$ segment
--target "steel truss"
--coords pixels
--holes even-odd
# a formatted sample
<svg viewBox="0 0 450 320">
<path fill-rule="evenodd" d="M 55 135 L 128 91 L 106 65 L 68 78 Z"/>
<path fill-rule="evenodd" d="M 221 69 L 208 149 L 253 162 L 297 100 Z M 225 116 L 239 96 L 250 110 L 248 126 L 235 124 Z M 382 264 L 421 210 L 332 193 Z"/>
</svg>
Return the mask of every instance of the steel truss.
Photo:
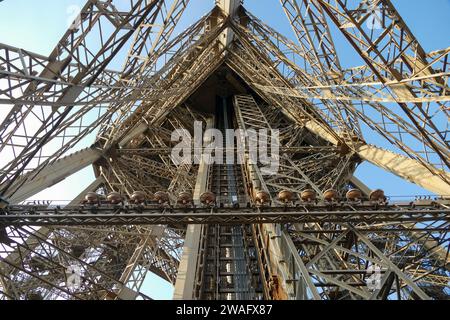
<svg viewBox="0 0 450 320">
<path fill-rule="evenodd" d="M 424 222 L 435 221 L 448 222 L 450 210 L 448 205 L 436 205 L 422 205 L 406 204 L 402 205 L 352 204 L 320 204 L 316 205 L 308 204 L 289 207 L 246 208 L 166 208 L 133 206 L 121 207 L 86 207 L 42 208 L 31 206 L 21 206 L 9 208 L 6 215 L 0 215 L 0 223 L 6 226 L 20 226 L 91 225 L 152 225 L 177 223 L 184 224 L 241 224 L 264 223 L 342 223 L 347 222 L 351 223 L 408 222 Z M 442 229 L 448 226 L 444 224 Z"/>
<path fill-rule="evenodd" d="M 91 0 L 48 57 L 0 43 L 0 105 L 9 110 L 0 127 L 0 299 L 149 299 L 140 290 L 149 271 L 175 284 L 180 267 L 189 225 L 201 224 L 202 236 L 226 248 L 220 236 L 242 237 L 249 275 L 258 270 L 252 283 L 268 299 L 448 299 L 448 237 L 450 181 L 448 110 L 449 48 L 426 53 L 390 0 L 361 1 L 327 0 L 279 0 L 298 40 L 293 42 L 247 11 L 240 0 L 216 1 L 216 7 L 177 36 L 172 35 L 190 1 L 186 0 L 156 0 L 106 1 Z M 219 113 L 205 110 L 195 95 L 207 95 L 212 81 L 217 78 L 216 86 L 228 89 L 233 111 L 230 124 L 239 129 L 280 129 L 279 172 L 265 176 L 262 164 L 248 162 L 248 153 L 240 154 L 244 164 L 224 169 L 186 163 L 177 166 L 171 160 L 171 131 L 182 128 L 193 134 L 195 121 L 207 122 Z M 437 200 L 421 200 L 400 204 L 368 201 L 370 190 L 353 176 L 356 167 L 366 160 L 438 195 Z M 67 206 L 18 204 L 81 169 L 92 164 L 97 179 Z M 347 189 L 357 187 L 364 193 L 362 201 L 308 202 L 285 202 L 277 196 L 282 190 L 298 194 L 311 188 L 321 200 L 326 189 L 336 189 L 343 200 Z M 347 70 L 342 69 L 328 22 L 333 23 L 366 64 Z M 186 207 L 175 205 L 180 192 L 193 192 L 215 183 L 219 192 L 216 206 L 202 206 L 199 201 Z M 103 195 L 118 191 L 126 200 L 123 204 L 80 205 L 85 193 L 93 191 Z M 137 205 L 127 202 L 135 190 L 151 194 L 163 190 L 169 193 L 168 203 Z M 77 265 L 82 269 L 82 283 L 75 291 L 68 286 L 68 266 Z M 381 286 L 371 291 L 367 286 L 369 266 L 380 266 Z M 220 174 L 232 169 L 233 190 L 221 193 Z M 223 203 L 236 188 L 245 188 L 238 196 L 244 200 L 233 207 Z M 109 70 L 126 49 L 122 70 Z M 259 204 L 256 194 L 264 190 L 269 196 L 269 203 Z M 186 271 L 206 275 L 204 263 Z M 375 133 L 375 141 L 365 141 L 368 128 Z M 95 144 L 86 148 L 87 137 L 96 135 Z M 388 151 L 375 146 L 380 141 L 387 142 Z M 206 255 L 199 262 L 213 261 Z M 244 287 L 234 291 L 249 294 Z"/>
</svg>

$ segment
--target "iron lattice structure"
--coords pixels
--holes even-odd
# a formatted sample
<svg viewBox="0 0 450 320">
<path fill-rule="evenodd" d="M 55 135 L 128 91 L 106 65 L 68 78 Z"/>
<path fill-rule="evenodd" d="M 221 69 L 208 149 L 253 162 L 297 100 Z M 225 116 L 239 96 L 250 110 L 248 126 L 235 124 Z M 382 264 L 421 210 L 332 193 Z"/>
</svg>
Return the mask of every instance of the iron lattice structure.
<svg viewBox="0 0 450 320">
<path fill-rule="evenodd" d="M 0 103 L 7 113 L 0 125 L 0 299 L 150 299 L 141 290 L 147 272 L 152 272 L 175 285 L 175 299 L 449 299 L 449 268 L 450 162 L 448 84 L 450 48 L 426 53 L 390 0 L 279 0 L 297 39 L 290 40 L 247 11 L 239 0 L 217 0 L 214 9 L 176 36 L 172 35 L 190 0 L 91 0 L 82 8 L 80 15 L 48 57 L 0 43 Z M 280 130 L 279 171 L 273 175 L 264 174 L 261 163 L 251 163 L 247 150 L 234 152 L 240 164 L 175 163 L 171 159 L 172 131 L 183 128 L 193 135 L 196 120 L 206 129 Z M 432 192 L 437 197 L 396 204 L 373 192 L 352 174 L 364 160 Z M 67 206 L 56 206 L 50 203 L 25 203 L 28 198 L 86 167 L 93 166 L 96 180 Z M 365 64 L 344 70 L 336 52 L 329 24 L 333 24 Z M 367 287 L 370 266 L 379 266 L 380 282 L 376 289 Z M 68 267 L 76 265 L 80 270 L 81 281 L 76 287 L 70 286 Z M 124 51 L 128 53 L 120 71 L 111 68 Z M 95 144 L 85 145 L 95 135 Z"/>
</svg>

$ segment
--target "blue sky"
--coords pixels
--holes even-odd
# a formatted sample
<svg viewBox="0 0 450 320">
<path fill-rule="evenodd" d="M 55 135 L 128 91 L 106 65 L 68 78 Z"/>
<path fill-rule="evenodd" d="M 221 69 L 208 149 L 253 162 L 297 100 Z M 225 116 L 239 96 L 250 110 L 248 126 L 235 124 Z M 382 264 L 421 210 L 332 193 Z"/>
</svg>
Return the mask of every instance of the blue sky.
<svg viewBox="0 0 450 320">
<path fill-rule="evenodd" d="M 67 22 L 73 15 L 70 7 L 84 5 L 85 0 L 4 0 L 0 5 L 0 42 L 42 54 L 48 55 L 67 28 Z M 393 0 L 394 4 L 410 28 L 427 52 L 448 47 L 450 43 L 449 39 L 450 21 L 450 0 Z M 407 182 L 372 165 L 365 163 L 358 168 L 356 175 L 372 188 L 382 187 L 388 195 L 397 196 L 403 195 L 426 194 L 430 193 L 421 188 Z M 291 29 L 278 0 L 246 0 L 244 4 L 251 12 L 262 20 L 290 38 L 295 39 Z M 92 181 L 93 175 L 91 168 L 87 168 L 67 179 L 59 185 L 57 194 L 52 187 L 34 198 L 39 199 L 54 199 L 56 193 L 59 198 L 54 200 L 67 200 L 73 197 Z M 213 7 L 213 0 L 191 0 L 190 4 L 174 34 L 176 34 L 195 21 Z M 343 67 L 352 67 L 362 64 L 340 35 L 336 35 L 336 30 L 332 28 L 335 38 L 335 42 Z M 151 289 L 153 298 L 171 298 L 171 288 L 155 277 L 147 279 L 145 287 Z M 117 65 L 113 68 L 120 69 L 121 65 Z"/>
</svg>

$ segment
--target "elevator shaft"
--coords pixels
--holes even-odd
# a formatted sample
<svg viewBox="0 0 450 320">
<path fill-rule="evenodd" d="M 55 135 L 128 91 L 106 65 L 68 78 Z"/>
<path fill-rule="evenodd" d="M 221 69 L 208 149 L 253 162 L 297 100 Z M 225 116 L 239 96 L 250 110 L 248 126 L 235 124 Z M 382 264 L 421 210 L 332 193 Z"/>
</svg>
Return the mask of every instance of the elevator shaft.
<svg viewBox="0 0 450 320">
<path fill-rule="evenodd" d="M 201 299 L 242 300 L 259 300 L 263 298 L 260 276 L 256 251 L 253 240 L 253 231 L 250 225 L 229 226 L 225 225 L 211 225 L 205 226 L 206 230 L 202 238 L 203 256 L 201 260 L 205 262 L 200 266 L 206 269 L 196 273 L 202 275 L 202 284 L 196 296 Z M 209 189 L 217 195 L 217 202 L 219 206 L 230 207 L 245 206 L 249 200 L 244 183 L 242 168 L 237 162 L 227 163 L 225 151 L 222 156 L 222 163 L 214 163 L 211 168 L 209 179 Z M 226 146 L 226 130 L 234 129 L 233 112 L 232 106 L 228 103 L 226 98 L 218 99 L 216 115 L 216 128 L 222 132 L 223 146 Z M 233 154 L 235 161 L 237 155 Z"/>
</svg>

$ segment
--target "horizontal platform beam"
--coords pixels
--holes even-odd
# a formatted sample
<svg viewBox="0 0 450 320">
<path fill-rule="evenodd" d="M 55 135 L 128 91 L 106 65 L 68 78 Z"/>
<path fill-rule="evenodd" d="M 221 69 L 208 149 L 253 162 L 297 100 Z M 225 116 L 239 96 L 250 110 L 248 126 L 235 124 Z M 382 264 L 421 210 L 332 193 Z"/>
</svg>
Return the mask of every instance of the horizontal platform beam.
<svg viewBox="0 0 450 320">
<path fill-rule="evenodd" d="M 338 153 L 342 152 L 342 148 L 335 146 L 312 146 L 290 147 L 280 146 L 279 149 L 281 153 L 296 154 L 302 154 L 321 153 L 319 152 L 328 153 Z M 173 152 L 173 148 L 170 147 L 162 148 L 122 148 L 117 150 L 118 154 L 133 155 L 144 155 L 148 156 L 159 155 L 169 155 Z M 236 147 L 232 148 L 225 148 L 216 148 L 224 153 L 229 152 L 235 152 L 240 149 Z M 193 147 L 191 150 L 192 154 L 195 150 L 196 151 Z M 202 147 L 201 152 L 205 151 Z"/>
<path fill-rule="evenodd" d="M 272 223 L 322 223 L 326 222 L 333 223 L 392 223 L 450 221 L 450 208 L 432 206 L 388 205 L 383 207 L 367 206 L 317 206 L 309 208 L 305 206 L 297 207 L 272 207 L 261 210 L 257 208 L 198 208 L 194 209 L 178 208 L 165 209 L 148 207 L 139 208 L 113 207 L 90 208 L 86 207 L 46 208 L 38 209 L 31 207 L 22 207 L 10 208 L 5 215 L 0 215 L 0 225 L 7 226 L 55 226 L 78 225 L 143 225 L 166 224 L 239 224 Z"/>
</svg>

